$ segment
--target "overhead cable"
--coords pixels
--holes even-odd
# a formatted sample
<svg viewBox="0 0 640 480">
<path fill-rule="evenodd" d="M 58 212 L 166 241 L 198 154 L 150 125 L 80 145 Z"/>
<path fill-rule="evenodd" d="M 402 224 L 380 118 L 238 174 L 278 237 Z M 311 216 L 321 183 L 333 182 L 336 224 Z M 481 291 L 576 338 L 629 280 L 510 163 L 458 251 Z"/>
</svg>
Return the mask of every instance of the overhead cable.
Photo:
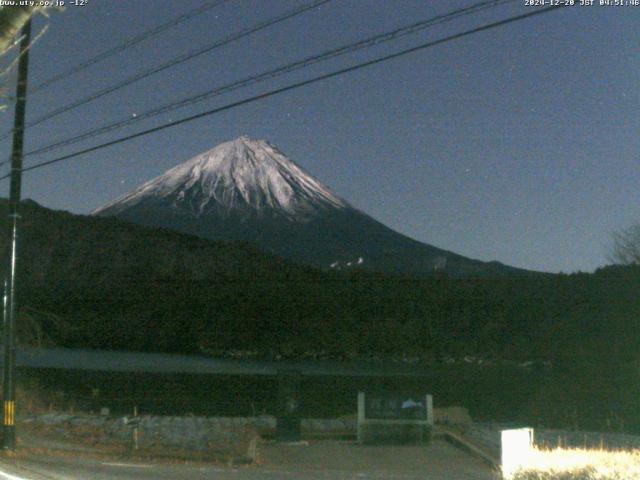
<svg viewBox="0 0 640 480">
<path fill-rule="evenodd" d="M 298 7 L 265 21 L 261 22 L 254 26 L 229 35 L 224 38 L 197 50 L 179 56 L 158 66 L 142 71 L 118 83 L 99 90 L 80 99 L 51 111 L 26 124 L 25 128 L 30 128 L 51 119 L 110 94 L 148 77 L 178 65 L 240 39 L 315 8 L 333 0 L 316 0 Z M 0 135 L 0 141 L 11 136 L 12 131 Z"/>
<path fill-rule="evenodd" d="M 397 39 L 449 21 L 506 3 L 512 3 L 517 0 L 491 0 L 479 2 L 468 7 L 433 17 L 352 43 L 341 46 L 321 53 L 308 56 L 302 59 L 219 87 L 166 104 L 121 120 L 100 126 L 27 152 L 25 156 L 38 155 L 86 140 L 165 113 L 194 104 L 252 85 L 284 75 L 330 59 Z"/>
<path fill-rule="evenodd" d="M 45 80 L 31 88 L 29 93 L 32 95 L 52 85 L 104 60 L 136 45 L 190 19 L 200 15 L 231 0 L 219 0 L 212 2 L 207 2 L 172 19 L 162 24 L 152 28 L 134 37 L 129 39 L 118 45 L 102 52 Z"/>
<path fill-rule="evenodd" d="M 514 16 L 432 41 L 397 52 L 328 73 L 234 102 L 209 110 L 139 132 L 122 137 L 91 147 L 23 168 L 23 172 L 29 171 L 72 159 L 77 157 L 154 133 L 203 118 L 244 105 L 268 98 L 309 85 L 333 78 L 413 53 L 430 48 L 477 33 L 520 21 L 566 7 L 562 5 L 553 5 Z M 0 180 L 6 179 L 9 175 L 4 175 Z"/>
</svg>

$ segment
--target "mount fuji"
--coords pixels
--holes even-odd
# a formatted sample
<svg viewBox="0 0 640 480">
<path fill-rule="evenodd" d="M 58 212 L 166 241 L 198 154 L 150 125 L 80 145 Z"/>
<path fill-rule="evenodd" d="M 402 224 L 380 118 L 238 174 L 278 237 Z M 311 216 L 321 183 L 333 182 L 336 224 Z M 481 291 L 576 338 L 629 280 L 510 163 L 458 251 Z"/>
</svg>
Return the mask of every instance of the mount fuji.
<svg viewBox="0 0 640 480">
<path fill-rule="evenodd" d="M 455 276 L 525 273 L 524 271 L 495 262 L 481 262 L 416 241 L 390 229 L 337 196 L 268 142 L 243 137 L 224 143 L 173 168 L 91 213 L 100 216 L 113 216 L 145 226 L 167 228 L 217 241 L 245 241 L 255 243 L 264 250 L 298 262 L 326 269 L 346 269 L 355 268 L 405 274 L 430 274 L 440 271 Z"/>
</svg>

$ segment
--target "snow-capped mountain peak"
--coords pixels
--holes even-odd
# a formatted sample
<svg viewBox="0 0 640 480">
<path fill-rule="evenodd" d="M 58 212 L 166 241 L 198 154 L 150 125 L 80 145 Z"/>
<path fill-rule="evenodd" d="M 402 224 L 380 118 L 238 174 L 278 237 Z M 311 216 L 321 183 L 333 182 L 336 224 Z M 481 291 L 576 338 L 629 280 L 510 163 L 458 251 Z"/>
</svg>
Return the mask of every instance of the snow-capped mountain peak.
<svg viewBox="0 0 640 480">
<path fill-rule="evenodd" d="M 188 215 L 197 217 L 210 213 L 220 214 L 241 212 L 258 215 L 281 215 L 294 220 L 304 220 L 315 213 L 329 209 L 342 209 L 350 207 L 346 202 L 333 194 L 323 185 L 289 159 L 274 146 L 263 140 L 253 140 L 245 135 L 234 140 L 226 142 L 175 167 L 131 192 L 98 209 L 92 213 L 112 215 L 145 202 L 170 206 Z"/>
<path fill-rule="evenodd" d="M 165 228 L 211 240 L 229 242 L 240 241 L 254 243 L 266 252 L 291 260 L 334 270 L 369 270 L 407 274 L 481 275 L 517 272 L 515 268 L 469 259 L 448 251 L 409 238 L 393 230 L 339 198 L 268 142 L 243 136 L 222 144 L 175 167 L 92 213 L 103 216 L 114 216 L 123 220 L 151 227 Z"/>
</svg>

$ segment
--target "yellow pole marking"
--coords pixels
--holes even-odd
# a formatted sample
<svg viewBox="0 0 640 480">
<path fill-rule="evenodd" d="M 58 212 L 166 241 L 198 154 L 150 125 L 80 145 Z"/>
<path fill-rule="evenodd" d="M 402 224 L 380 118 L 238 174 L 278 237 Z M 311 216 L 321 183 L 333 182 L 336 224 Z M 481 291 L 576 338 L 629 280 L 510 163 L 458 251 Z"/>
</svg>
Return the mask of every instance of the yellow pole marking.
<svg viewBox="0 0 640 480">
<path fill-rule="evenodd" d="M 11 426 L 15 424 L 15 401 L 4 401 L 4 415 L 3 424 L 6 426 Z"/>
</svg>

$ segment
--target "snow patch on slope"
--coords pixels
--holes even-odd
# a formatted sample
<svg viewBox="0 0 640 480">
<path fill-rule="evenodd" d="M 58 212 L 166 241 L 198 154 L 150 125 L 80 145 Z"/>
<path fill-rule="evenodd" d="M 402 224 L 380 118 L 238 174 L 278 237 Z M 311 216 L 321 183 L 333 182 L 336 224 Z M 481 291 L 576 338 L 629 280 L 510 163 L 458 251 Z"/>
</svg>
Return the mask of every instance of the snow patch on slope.
<svg viewBox="0 0 640 480">
<path fill-rule="evenodd" d="M 363 257 L 358 257 L 358 259 L 354 261 L 348 261 L 344 263 L 344 264 L 339 261 L 335 261 L 330 264 L 329 268 L 337 270 L 341 270 L 344 268 L 348 268 L 356 266 L 361 265 L 365 262 Z"/>
</svg>

